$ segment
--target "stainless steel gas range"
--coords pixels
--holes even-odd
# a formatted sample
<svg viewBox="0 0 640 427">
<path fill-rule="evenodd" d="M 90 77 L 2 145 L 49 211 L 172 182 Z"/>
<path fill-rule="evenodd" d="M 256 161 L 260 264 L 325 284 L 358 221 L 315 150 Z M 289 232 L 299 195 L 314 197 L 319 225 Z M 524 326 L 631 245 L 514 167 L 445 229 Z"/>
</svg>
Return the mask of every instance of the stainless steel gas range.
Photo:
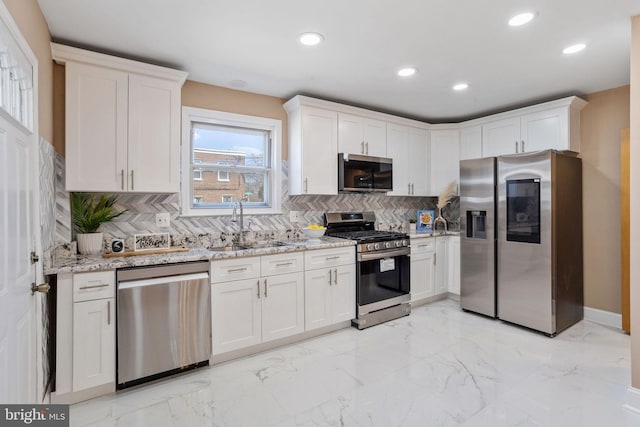
<svg viewBox="0 0 640 427">
<path fill-rule="evenodd" d="M 356 254 L 357 258 L 356 271 L 356 318 L 352 323 L 362 329 L 410 314 L 410 246 L 408 234 L 375 230 L 375 214 L 371 212 L 350 213 L 325 213 L 325 222 L 327 235 L 357 241 Z"/>
</svg>

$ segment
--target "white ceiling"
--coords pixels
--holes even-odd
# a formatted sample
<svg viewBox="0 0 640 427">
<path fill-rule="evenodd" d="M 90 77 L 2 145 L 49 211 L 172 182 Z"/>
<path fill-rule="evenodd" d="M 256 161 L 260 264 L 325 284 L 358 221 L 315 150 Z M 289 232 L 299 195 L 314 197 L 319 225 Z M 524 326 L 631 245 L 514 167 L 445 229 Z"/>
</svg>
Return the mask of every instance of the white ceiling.
<svg viewBox="0 0 640 427">
<path fill-rule="evenodd" d="M 315 1 L 289 0 L 38 0 L 55 40 L 175 67 L 189 72 L 189 79 L 220 86 L 236 88 L 238 79 L 247 83 L 240 90 L 289 98 L 299 93 L 335 100 L 435 122 L 466 118 L 572 94 L 580 95 L 629 84 L 630 17 L 640 13 L 640 0 L 319 0 Z M 314 48 L 302 46 L 295 37 L 306 30 L 324 34 L 325 42 Z M 523 11 L 535 11 L 538 17 L 526 26 L 515 28 L 507 26 L 510 16 Z M 579 42 L 587 43 L 587 50 L 567 57 L 560 52 L 564 47 Z M 395 71 L 405 65 L 417 66 L 420 72 L 411 78 L 398 78 Z M 467 81 L 471 87 L 463 93 L 451 91 L 452 84 Z"/>
</svg>

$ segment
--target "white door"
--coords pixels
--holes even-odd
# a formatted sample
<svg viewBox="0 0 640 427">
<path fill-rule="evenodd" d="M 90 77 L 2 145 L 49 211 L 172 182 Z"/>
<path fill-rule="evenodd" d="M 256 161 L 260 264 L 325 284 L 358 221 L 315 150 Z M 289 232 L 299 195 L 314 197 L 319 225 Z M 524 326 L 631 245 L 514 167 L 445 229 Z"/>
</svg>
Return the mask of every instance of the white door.
<svg viewBox="0 0 640 427">
<path fill-rule="evenodd" d="M 262 320 L 262 341 L 264 342 L 304 332 L 304 273 L 300 272 L 281 275 L 271 276 L 263 279 Z"/>
<path fill-rule="evenodd" d="M 337 323 L 342 321 L 355 319 L 356 295 L 356 283 L 355 264 L 341 266 L 333 269 L 334 273 L 334 279 L 331 291 L 332 295 L 332 322 Z"/>
<path fill-rule="evenodd" d="M 438 295 L 447 292 L 449 287 L 448 283 L 449 279 L 448 262 L 448 237 L 446 236 L 436 238 L 436 260 L 435 283 L 435 294 Z"/>
<path fill-rule="evenodd" d="M 553 109 L 523 116 L 521 122 L 521 152 L 532 152 L 547 149 L 556 149 L 560 150 L 569 148 L 567 131 L 568 127 L 566 114 L 564 109 Z"/>
<path fill-rule="evenodd" d="M 411 281 L 411 301 L 415 302 L 425 298 L 433 296 L 435 294 L 434 287 L 434 268 L 435 252 L 431 251 L 430 252 L 420 253 L 411 255 L 410 273 Z"/>
<path fill-rule="evenodd" d="M 34 232 L 36 193 L 38 187 L 35 181 L 37 166 L 36 144 L 33 135 L 9 122 L 0 111 L 0 232 L 1 237 L 0 252 L 0 403 L 30 403 L 36 401 L 36 304 L 41 298 L 31 295 L 30 286 L 35 280 L 35 270 L 30 260 L 30 254 L 35 248 Z"/>
<path fill-rule="evenodd" d="M 302 114 L 302 130 L 303 134 L 302 161 L 303 174 L 302 194 L 318 194 L 333 195 L 337 194 L 338 184 L 338 175 L 337 156 L 338 152 L 337 133 L 337 113 L 326 110 L 305 107 Z"/>
<path fill-rule="evenodd" d="M 460 129 L 460 160 L 473 159 L 482 157 L 482 126 L 481 125 Z"/>
<path fill-rule="evenodd" d="M 387 157 L 387 129 L 386 122 L 380 121 L 378 120 L 366 119 L 364 123 L 364 154 L 379 157 Z"/>
<path fill-rule="evenodd" d="M 452 181 L 458 182 L 459 178 L 459 130 L 431 130 L 430 153 L 430 168 L 431 174 L 430 178 L 431 196 L 438 196 L 447 186 Z"/>
<path fill-rule="evenodd" d="M 347 114 L 340 113 L 338 116 L 338 152 L 352 154 L 365 154 L 364 125 L 364 118 Z"/>
<path fill-rule="evenodd" d="M 387 127 L 387 154 L 393 161 L 393 192 L 389 192 L 388 195 L 400 196 L 409 195 L 411 190 L 410 183 L 411 178 L 409 168 L 409 160 L 413 154 L 410 152 L 409 139 L 409 127 L 390 124 Z M 424 163 L 421 169 L 425 170 Z"/>
<path fill-rule="evenodd" d="M 318 269 L 305 272 L 304 284 L 305 288 L 305 330 L 311 330 L 326 326 L 331 324 L 331 288 L 333 269 Z"/>
<path fill-rule="evenodd" d="M 427 166 L 429 163 L 428 153 L 429 143 L 429 136 L 428 131 L 421 129 L 413 128 L 409 128 L 409 148 L 407 154 L 409 158 L 408 165 L 408 169 L 410 176 L 409 180 L 411 183 L 411 195 L 418 196 L 427 196 L 429 192 L 427 173 Z M 459 167 L 456 164 L 456 169 Z M 396 170 L 394 167 L 394 174 Z"/>
<path fill-rule="evenodd" d="M 489 157 L 516 153 L 520 152 L 520 117 L 496 121 L 482 125 L 482 157 Z"/>
</svg>

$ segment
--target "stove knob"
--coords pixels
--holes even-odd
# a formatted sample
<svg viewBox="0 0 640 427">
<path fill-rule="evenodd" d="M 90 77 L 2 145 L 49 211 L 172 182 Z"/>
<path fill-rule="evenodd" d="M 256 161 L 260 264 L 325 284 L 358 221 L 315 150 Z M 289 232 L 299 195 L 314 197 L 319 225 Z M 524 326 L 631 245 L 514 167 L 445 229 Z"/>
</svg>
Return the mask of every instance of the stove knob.
<svg viewBox="0 0 640 427">
<path fill-rule="evenodd" d="M 375 243 L 374 248 L 375 250 L 379 250 L 380 249 L 380 245 L 379 243 Z"/>
<path fill-rule="evenodd" d="M 387 249 L 392 247 L 392 242 L 386 242 L 385 244 L 385 248 L 387 248 Z"/>
<path fill-rule="evenodd" d="M 402 246 L 408 246 L 408 244 L 407 240 L 402 240 Z"/>
<path fill-rule="evenodd" d="M 400 247 L 402 246 L 402 242 L 400 241 L 395 241 L 395 247 Z"/>
<path fill-rule="evenodd" d="M 368 251 L 372 251 L 374 249 L 374 245 L 372 244 L 367 244 L 366 246 L 366 250 Z"/>
</svg>

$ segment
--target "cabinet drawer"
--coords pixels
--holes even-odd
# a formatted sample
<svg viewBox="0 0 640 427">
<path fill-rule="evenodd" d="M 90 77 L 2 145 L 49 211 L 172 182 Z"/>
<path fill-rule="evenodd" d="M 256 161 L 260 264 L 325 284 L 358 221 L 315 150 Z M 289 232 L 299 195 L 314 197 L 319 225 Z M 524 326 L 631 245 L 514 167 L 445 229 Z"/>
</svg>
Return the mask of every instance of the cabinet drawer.
<svg viewBox="0 0 640 427">
<path fill-rule="evenodd" d="M 115 275 L 113 270 L 109 271 L 78 273 L 73 275 L 73 301 L 76 302 L 108 298 L 113 298 L 115 295 Z"/>
<path fill-rule="evenodd" d="M 307 270 L 351 264 L 355 263 L 355 246 L 332 249 L 310 250 L 305 252 L 305 269 Z"/>
<path fill-rule="evenodd" d="M 260 277 L 260 257 L 244 257 L 242 258 L 236 258 L 217 261 L 212 261 L 211 266 L 211 283 L 220 283 L 230 281 L 247 279 Z"/>
<path fill-rule="evenodd" d="M 304 258 L 302 252 L 297 252 L 295 253 L 289 253 L 265 256 L 261 257 L 261 274 L 263 277 L 281 274 L 303 271 L 303 264 Z"/>
<path fill-rule="evenodd" d="M 435 251 L 435 238 L 418 238 L 420 239 L 415 239 L 411 241 L 411 254 L 415 254 L 420 253 Z"/>
</svg>

